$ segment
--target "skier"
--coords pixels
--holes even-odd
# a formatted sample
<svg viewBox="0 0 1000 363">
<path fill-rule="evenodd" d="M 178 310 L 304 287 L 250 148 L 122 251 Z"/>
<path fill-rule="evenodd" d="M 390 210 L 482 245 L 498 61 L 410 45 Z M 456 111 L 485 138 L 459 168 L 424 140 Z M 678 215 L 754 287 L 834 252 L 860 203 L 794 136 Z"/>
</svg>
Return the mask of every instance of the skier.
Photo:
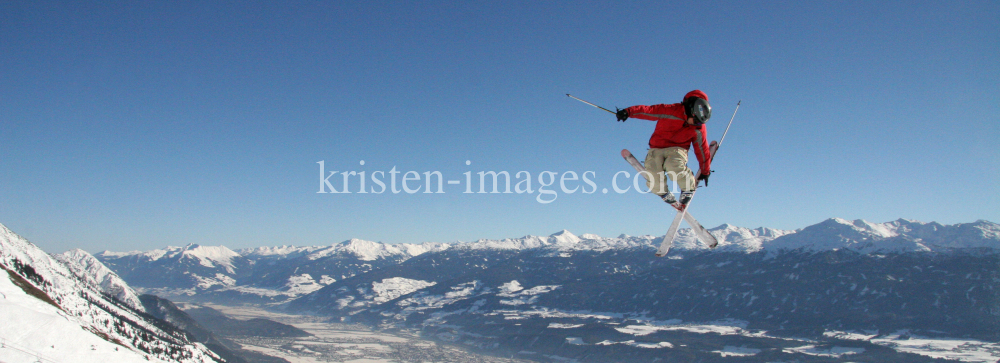
<svg viewBox="0 0 1000 363">
<path fill-rule="evenodd" d="M 662 198 L 665 202 L 672 204 L 677 202 L 666 183 L 666 176 L 677 183 L 681 190 L 680 203 L 686 205 L 691 199 L 699 181 L 704 180 L 706 187 L 711 172 L 710 167 L 711 160 L 707 138 L 707 129 L 704 124 L 711 116 L 711 108 L 706 94 L 699 90 L 693 90 L 685 95 L 681 103 L 651 105 L 653 106 L 638 105 L 618 110 L 615 117 L 622 122 L 631 117 L 658 122 L 649 141 L 649 149 L 644 163 L 646 170 L 651 176 L 647 182 L 649 190 Z M 695 155 L 699 163 L 700 173 L 696 178 L 688 167 L 688 151 L 693 143 Z"/>
</svg>

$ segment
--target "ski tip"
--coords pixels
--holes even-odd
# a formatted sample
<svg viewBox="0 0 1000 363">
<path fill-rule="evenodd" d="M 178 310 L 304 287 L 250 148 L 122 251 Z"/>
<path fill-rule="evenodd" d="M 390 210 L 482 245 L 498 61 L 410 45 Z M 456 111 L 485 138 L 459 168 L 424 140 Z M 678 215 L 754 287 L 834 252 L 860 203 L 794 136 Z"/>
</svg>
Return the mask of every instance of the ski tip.
<svg viewBox="0 0 1000 363">
<path fill-rule="evenodd" d="M 622 156 L 626 158 L 632 154 L 627 150 L 629 149 L 622 149 L 621 154 Z"/>
</svg>

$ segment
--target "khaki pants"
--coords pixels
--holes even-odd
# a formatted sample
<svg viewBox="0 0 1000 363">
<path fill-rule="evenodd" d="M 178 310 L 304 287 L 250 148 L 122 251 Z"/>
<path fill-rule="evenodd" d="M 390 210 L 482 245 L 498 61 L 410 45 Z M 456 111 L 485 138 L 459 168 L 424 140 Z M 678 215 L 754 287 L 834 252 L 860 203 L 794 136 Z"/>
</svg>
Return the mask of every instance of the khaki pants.
<svg viewBox="0 0 1000 363">
<path fill-rule="evenodd" d="M 647 185 L 652 193 L 662 196 L 669 192 L 671 192 L 665 176 L 671 180 L 675 181 L 682 191 L 691 191 L 695 189 L 696 181 L 692 171 L 687 167 L 688 159 L 688 149 L 679 147 L 672 147 L 668 148 L 655 148 L 648 151 L 645 161 L 645 165 L 646 171 L 650 173 L 652 177 L 647 181 Z"/>
</svg>

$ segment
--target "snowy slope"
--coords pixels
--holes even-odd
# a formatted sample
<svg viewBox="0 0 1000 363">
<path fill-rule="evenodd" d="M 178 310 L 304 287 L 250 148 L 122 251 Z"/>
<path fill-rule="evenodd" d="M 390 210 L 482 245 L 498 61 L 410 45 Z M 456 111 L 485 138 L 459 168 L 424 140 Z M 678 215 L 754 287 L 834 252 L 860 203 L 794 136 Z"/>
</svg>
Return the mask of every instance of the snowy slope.
<svg viewBox="0 0 1000 363">
<path fill-rule="evenodd" d="M 780 230 L 761 227 L 753 229 L 735 226 L 728 224 L 724 224 L 718 227 L 709 230 L 718 240 L 719 244 L 716 250 L 723 251 L 743 252 L 747 253 L 760 251 L 764 248 L 764 244 L 773 240 L 776 238 L 795 233 L 797 231 Z"/>
<path fill-rule="evenodd" d="M 84 283 L 117 299 L 135 310 L 143 311 L 143 306 L 138 295 L 130 286 L 115 273 L 93 256 L 78 248 L 53 256 L 65 265 Z"/>
<path fill-rule="evenodd" d="M 129 351 L 136 355 L 162 361 L 197 362 L 214 362 L 214 355 L 201 345 L 189 343 L 183 332 L 171 329 L 148 317 L 125 302 L 107 298 L 104 292 L 93 284 L 97 279 L 96 274 L 93 281 L 81 280 L 72 269 L 0 224 L 0 264 L 9 278 L 3 279 L 4 314 L 10 314 L 0 324 L 11 324 L 0 330 L 0 338 L 27 351 L 42 354 L 55 361 L 77 361 L 73 359 L 56 359 L 81 354 L 77 342 L 95 342 L 95 338 L 108 344 L 90 344 L 110 355 L 105 360 L 120 353 L 112 353 L 111 346 L 117 346 L 118 352 Z M 47 327 L 51 325 L 60 326 L 58 332 Z M 101 270 L 100 266 L 90 266 L 91 271 Z M 96 361 L 101 360 L 98 353 L 93 353 Z M 84 267 L 78 265 L 76 268 L 86 271 Z M 84 256 L 74 262 L 88 259 Z M 43 351 L 44 347 L 48 343 L 49 349 Z M 87 339 L 80 337 L 89 334 Z"/>
<path fill-rule="evenodd" d="M 851 221 L 838 218 L 832 218 L 820 223 L 804 228 L 796 233 L 783 236 L 764 244 L 765 249 L 773 251 L 790 250 L 819 251 L 840 250 L 845 249 L 863 253 L 918 252 L 945 252 L 956 249 L 1000 249 L 1000 225 L 987 221 L 950 225 L 943 225 L 902 219 L 884 223 L 872 223 L 862 220 Z"/>
<path fill-rule="evenodd" d="M 0 350 L 0 361 L 9 362 L 34 362 L 36 359 L 43 362 L 69 362 L 90 363 L 125 362 L 147 362 L 146 354 L 120 346 L 102 338 L 88 330 L 60 309 L 25 293 L 22 288 L 14 284 L 5 271 L 0 278 L 0 334 L 0 342 L 3 346 Z M 154 357 L 153 362 L 165 362 Z"/>
<path fill-rule="evenodd" d="M 355 256 L 358 259 L 364 261 L 371 261 L 401 255 L 408 255 L 396 245 L 391 245 L 358 239 L 352 239 L 338 244 L 317 250 L 309 254 L 307 258 L 311 260 L 316 260 L 336 255 L 342 255 L 346 254 Z"/>
</svg>

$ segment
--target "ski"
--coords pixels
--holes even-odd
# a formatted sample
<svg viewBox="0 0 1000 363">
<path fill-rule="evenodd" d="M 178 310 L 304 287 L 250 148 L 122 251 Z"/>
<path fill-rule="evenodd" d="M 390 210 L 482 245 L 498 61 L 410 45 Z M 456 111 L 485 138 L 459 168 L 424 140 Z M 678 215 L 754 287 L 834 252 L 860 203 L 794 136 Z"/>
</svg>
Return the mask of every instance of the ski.
<svg viewBox="0 0 1000 363">
<path fill-rule="evenodd" d="M 676 233 L 682 219 L 687 222 L 698 237 L 711 248 L 717 247 L 718 243 L 717 239 L 710 233 L 689 213 L 687 213 L 686 208 L 678 202 L 671 204 L 678 211 L 677 215 L 671 225 L 671 228 L 668 233 L 657 252 L 658 257 L 665 256 L 672 244 L 673 237 Z M 646 172 L 645 168 L 627 149 L 623 149 L 621 153 L 622 157 L 639 172 Z M 648 179 L 647 174 L 642 174 L 644 177 Z"/>
<path fill-rule="evenodd" d="M 666 256 L 672 246 L 672 242 L 677 233 L 678 232 L 681 220 L 686 216 L 691 215 L 687 213 L 687 206 L 682 206 L 678 211 L 660 245 L 656 253 L 657 258 Z"/>
</svg>

